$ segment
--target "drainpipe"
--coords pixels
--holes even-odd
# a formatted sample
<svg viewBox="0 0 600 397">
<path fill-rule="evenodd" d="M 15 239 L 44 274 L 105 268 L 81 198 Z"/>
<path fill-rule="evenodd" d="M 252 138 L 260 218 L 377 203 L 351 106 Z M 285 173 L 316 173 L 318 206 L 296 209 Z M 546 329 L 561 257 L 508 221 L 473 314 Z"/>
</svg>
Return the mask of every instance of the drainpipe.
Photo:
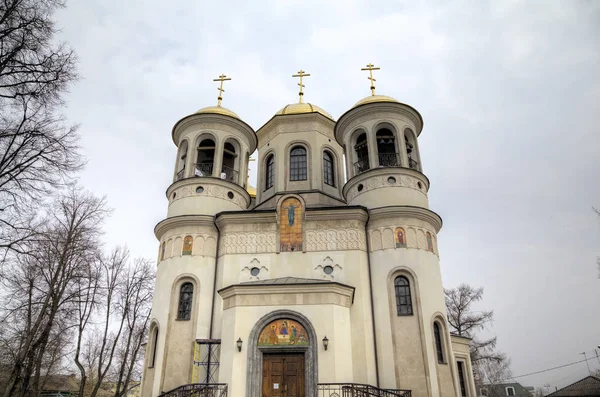
<svg viewBox="0 0 600 397">
<path fill-rule="evenodd" d="M 370 213 L 367 209 L 367 220 L 365 223 L 365 232 L 367 253 L 368 275 L 370 290 L 370 303 L 372 315 L 372 328 L 374 344 L 375 372 L 376 370 L 376 387 L 380 388 L 379 375 L 378 357 L 377 348 L 376 326 L 375 324 L 374 301 L 373 296 L 373 287 L 371 270 L 370 249 L 370 240 L 368 232 L 368 225 L 370 218 Z"/>
<path fill-rule="evenodd" d="M 209 332 L 209 339 L 213 339 L 213 329 L 214 313 L 214 309 L 216 293 L 217 274 L 218 266 L 219 249 L 220 237 L 220 231 L 215 220 L 214 224 L 217 231 L 216 250 L 215 265 L 213 285 L 213 289 L 210 321 Z"/>
</svg>

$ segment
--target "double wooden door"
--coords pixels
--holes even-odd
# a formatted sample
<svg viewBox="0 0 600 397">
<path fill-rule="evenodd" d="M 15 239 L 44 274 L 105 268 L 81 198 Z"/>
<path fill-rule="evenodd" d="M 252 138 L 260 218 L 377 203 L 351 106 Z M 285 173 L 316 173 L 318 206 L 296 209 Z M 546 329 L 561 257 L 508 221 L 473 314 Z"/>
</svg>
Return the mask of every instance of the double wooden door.
<svg viewBox="0 0 600 397">
<path fill-rule="evenodd" d="M 305 386 L 304 353 L 295 353 L 291 354 L 263 354 L 263 372 L 262 385 L 263 397 L 305 397 Z"/>
</svg>

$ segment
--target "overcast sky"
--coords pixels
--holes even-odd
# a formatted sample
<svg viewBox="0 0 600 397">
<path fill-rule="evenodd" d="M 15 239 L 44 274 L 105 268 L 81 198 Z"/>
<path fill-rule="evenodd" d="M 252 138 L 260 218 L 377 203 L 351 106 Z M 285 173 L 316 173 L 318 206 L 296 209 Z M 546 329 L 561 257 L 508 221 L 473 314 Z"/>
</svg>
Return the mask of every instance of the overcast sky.
<svg viewBox="0 0 600 397">
<path fill-rule="evenodd" d="M 414 106 L 422 115 L 426 124 L 419 141 L 425 174 L 431 179 L 430 206 L 445 219 L 438 241 L 444 284 L 450 288 L 463 282 L 486 288 L 481 308 L 496 311 L 492 333 L 498 336 L 498 348 L 510 355 L 515 376 L 580 360 L 586 351 L 591 369 L 600 368 L 593 349 L 600 344 L 600 281 L 595 261 L 600 252 L 600 222 L 591 209 L 600 206 L 600 1 L 511 1 L 435 2 L 425 5 L 403 2 L 296 0 L 230 2 L 135 0 L 73 0 L 57 15 L 62 38 L 70 43 L 79 55 L 81 80 L 70 90 L 67 116 L 80 125 L 87 165 L 80 182 L 95 194 L 106 195 L 114 213 L 106 228 L 106 245 L 128 244 L 134 256 L 156 257 L 158 244 L 153 234 L 154 225 L 166 216 L 167 202 L 164 193 L 172 178 L 176 149 L 171 139 L 171 128 L 178 119 L 203 107 L 216 104 L 217 91 L 212 79 L 224 72 L 234 79 L 226 84 L 223 105 L 233 110 L 257 130 L 280 108 L 297 100 L 297 81 L 290 76 L 301 68 L 312 74 L 305 81 L 305 99 L 326 109 L 336 118 L 369 92 L 369 82 L 360 68 L 371 62 L 382 68 L 376 75 L 378 92 Z M 516 379 L 524 385 L 562 387 L 588 374 L 585 362 L 543 374 Z M 255 185 L 255 162 L 250 182 Z"/>
</svg>

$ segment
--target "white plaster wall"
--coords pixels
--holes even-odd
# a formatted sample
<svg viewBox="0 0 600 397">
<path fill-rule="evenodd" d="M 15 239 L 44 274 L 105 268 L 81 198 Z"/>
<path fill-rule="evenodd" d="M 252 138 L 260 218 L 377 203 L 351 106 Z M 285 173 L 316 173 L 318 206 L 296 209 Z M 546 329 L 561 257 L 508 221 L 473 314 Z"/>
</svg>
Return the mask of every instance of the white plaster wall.
<svg viewBox="0 0 600 397">
<path fill-rule="evenodd" d="M 199 280 L 199 284 L 193 293 L 197 295 L 196 305 L 194 309 L 198 311 L 196 327 L 196 338 L 208 338 L 209 332 L 210 314 L 213 291 L 213 282 L 215 263 L 214 257 L 204 256 L 180 256 L 163 260 L 157 267 L 157 275 L 153 299 L 152 318 L 159 322 L 159 341 L 156 352 L 155 371 L 159 371 L 155 374 L 152 396 L 159 395 L 163 378 L 165 353 L 165 342 L 167 335 L 170 302 L 172 297 L 172 287 L 178 277 L 185 275 L 193 275 Z M 175 294 L 175 299 L 178 299 L 178 294 Z M 191 341 L 184 341 L 189 343 L 191 347 Z"/>
<path fill-rule="evenodd" d="M 438 257 L 433 253 L 420 249 L 396 248 L 376 251 L 371 254 L 374 285 L 381 286 L 374 289 L 374 299 L 380 375 L 380 380 L 382 387 L 393 388 L 397 386 L 396 375 L 394 371 L 395 365 L 394 350 L 384 348 L 391 342 L 393 329 L 391 322 L 391 317 L 397 314 L 389 308 L 395 308 L 395 296 L 389 293 L 388 284 L 394 281 L 389 278 L 395 270 L 408 269 L 414 273 L 419 292 L 418 299 L 422 316 L 420 325 L 424 337 L 429 377 L 431 384 L 431 392 L 433 397 L 439 397 L 439 389 L 437 385 L 436 369 L 437 361 L 433 339 L 433 331 L 431 325 L 431 320 L 435 313 L 446 314 L 442 283 Z M 413 301 L 413 308 L 416 303 L 416 289 L 412 287 Z M 446 344 L 445 348 L 447 356 L 450 349 Z"/>
<path fill-rule="evenodd" d="M 345 338 L 350 338 L 352 347 L 351 360 L 354 364 L 352 371 L 345 374 L 343 381 L 376 384 L 373 336 L 372 324 L 370 294 L 366 251 L 350 250 L 347 251 L 330 251 L 303 253 L 299 252 L 288 252 L 265 254 L 246 254 L 224 255 L 220 257 L 218 263 L 217 290 L 237 283 L 257 280 L 243 269 L 255 267 L 264 268 L 259 275 L 258 280 L 266 275 L 268 279 L 284 277 L 292 277 L 318 279 L 333 281 L 355 287 L 354 301 L 350 309 L 349 326 L 337 332 L 346 332 Z M 215 304 L 215 337 L 223 337 L 226 323 L 222 309 L 222 298 L 216 293 Z M 334 267 L 334 273 L 330 276 L 325 275 L 322 268 L 327 265 Z M 277 307 L 266 307 L 267 312 L 280 309 L 278 305 Z M 225 360 L 228 356 L 223 353 L 221 357 Z M 290 309 L 298 308 L 303 306 L 295 306 Z"/>
</svg>

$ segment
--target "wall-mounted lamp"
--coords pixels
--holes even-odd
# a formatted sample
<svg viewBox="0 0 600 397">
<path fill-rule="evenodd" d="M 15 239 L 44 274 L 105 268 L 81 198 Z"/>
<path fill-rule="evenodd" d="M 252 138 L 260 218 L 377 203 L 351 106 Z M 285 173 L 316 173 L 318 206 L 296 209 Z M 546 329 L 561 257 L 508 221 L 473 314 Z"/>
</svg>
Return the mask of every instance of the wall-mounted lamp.
<svg viewBox="0 0 600 397">
<path fill-rule="evenodd" d="M 323 343 L 324 349 L 327 350 L 329 341 L 329 339 L 325 336 L 322 341 Z"/>
<path fill-rule="evenodd" d="M 236 343 L 238 350 L 238 352 L 241 352 L 243 341 L 242 342 L 241 338 L 238 338 L 237 342 Z"/>
</svg>

